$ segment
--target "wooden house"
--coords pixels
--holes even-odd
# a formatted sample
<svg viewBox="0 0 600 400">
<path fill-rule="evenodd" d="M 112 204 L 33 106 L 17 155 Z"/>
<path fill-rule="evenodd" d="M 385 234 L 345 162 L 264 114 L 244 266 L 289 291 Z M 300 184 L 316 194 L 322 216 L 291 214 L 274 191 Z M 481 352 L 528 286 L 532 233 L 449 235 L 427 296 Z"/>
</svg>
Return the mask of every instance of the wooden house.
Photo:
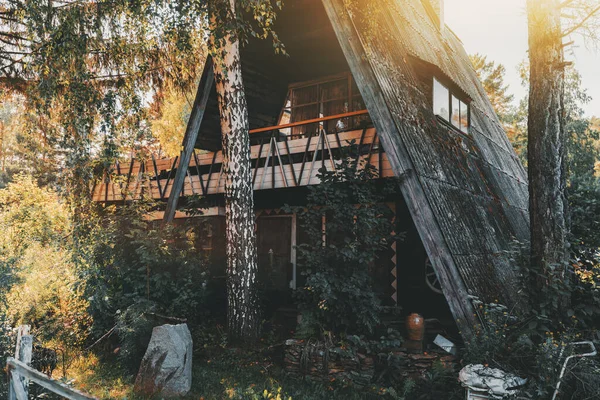
<svg viewBox="0 0 600 400">
<path fill-rule="evenodd" d="M 504 253 L 515 239 L 526 240 L 529 234 L 527 177 L 457 36 L 444 24 L 442 0 L 296 0 L 286 2 L 275 27 L 290 56 L 275 55 L 269 41 L 251 41 L 242 51 L 243 76 L 249 112 L 260 268 L 269 268 L 273 288 L 284 291 L 296 287 L 299 278 L 295 249 L 302 233 L 297 229 L 296 216 L 282 213 L 281 206 L 301 202 L 307 185 L 318 185 L 318 168 L 335 168 L 331 155 L 351 139 L 360 145 L 361 156 L 377 168 L 382 179 L 397 177 L 402 195 L 389 204 L 395 212 L 399 231 L 407 232 L 407 238 L 391 247 L 389 257 L 375 271 L 376 281 L 388 303 L 400 305 L 405 312 L 421 312 L 425 317 L 450 318 L 468 336 L 480 317 L 471 300 L 473 295 L 485 302 L 499 302 L 517 309 L 522 306 L 518 293 L 518 276 Z M 210 60 L 205 66 L 180 156 L 170 160 L 133 161 L 116 166 L 120 180 L 105 179 L 94 187 L 94 200 L 104 202 L 120 202 L 139 197 L 142 190 L 167 203 L 165 218 L 183 216 L 176 210 L 179 199 L 195 193 L 214 199 L 216 205 L 205 217 L 214 220 L 214 238 L 223 230 L 221 161 L 219 116 Z M 218 247 L 210 234 L 207 248 L 219 253 Z"/>
</svg>

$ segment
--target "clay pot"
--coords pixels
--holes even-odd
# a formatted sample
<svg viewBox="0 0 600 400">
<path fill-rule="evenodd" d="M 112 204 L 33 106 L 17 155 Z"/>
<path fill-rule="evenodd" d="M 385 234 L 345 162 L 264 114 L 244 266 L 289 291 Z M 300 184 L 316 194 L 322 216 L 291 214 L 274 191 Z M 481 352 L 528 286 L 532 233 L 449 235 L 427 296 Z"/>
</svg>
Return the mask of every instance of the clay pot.
<svg viewBox="0 0 600 400">
<path fill-rule="evenodd" d="M 411 313 L 406 319 L 406 327 L 408 335 L 408 340 L 418 341 L 422 341 L 424 337 L 425 327 L 424 319 L 422 315 L 415 313 Z"/>
</svg>

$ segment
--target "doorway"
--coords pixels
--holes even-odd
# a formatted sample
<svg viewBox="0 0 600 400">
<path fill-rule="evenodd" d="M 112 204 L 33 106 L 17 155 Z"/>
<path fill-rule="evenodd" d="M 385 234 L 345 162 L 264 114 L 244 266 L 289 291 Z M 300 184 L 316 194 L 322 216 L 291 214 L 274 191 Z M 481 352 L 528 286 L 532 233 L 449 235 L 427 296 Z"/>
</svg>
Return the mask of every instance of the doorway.
<svg viewBox="0 0 600 400">
<path fill-rule="evenodd" d="M 291 290 L 296 288 L 296 215 L 269 215 L 267 216 L 259 216 L 256 221 L 257 227 L 258 280 L 261 288 L 264 292 L 268 303 L 267 308 L 273 310 L 291 304 Z"/>
</svg>

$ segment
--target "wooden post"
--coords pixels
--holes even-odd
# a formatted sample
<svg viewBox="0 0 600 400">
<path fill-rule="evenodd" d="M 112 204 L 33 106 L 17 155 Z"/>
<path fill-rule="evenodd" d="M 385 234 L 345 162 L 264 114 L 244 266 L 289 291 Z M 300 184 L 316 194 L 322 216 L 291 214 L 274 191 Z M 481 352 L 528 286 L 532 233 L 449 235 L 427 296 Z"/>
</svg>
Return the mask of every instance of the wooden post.
<svg viewBox="0 0 600 400">
<path fill-rule="evenodd" d="M 17 341 L 15 353 L 16 359 L 30 366 L 32 360 L 33 338 L 31 335 L 23 333 L 29 333 L 29 326 L 25 325 L 18 328 L 17 335 Z M 28 389 L 29 381 L 13 370 L 9 368 L 9 400 L 27 400 L 28 396 Z"/>
<path fill-rule="evenodd" d="M 183 148 L 180 155 L 180 160 L 175 177 L 173 181 L 171 192 L 167 204 L 164 216 L 164 222 L 168 223 L 173 221 L 189 165 L 198 135 L 204 115 L 210 92 L 214 82 L 213 63 L 212 57 L 208 56 L 198 89 L 189 122 L 188 122 L 184 138 Z"/>
<path fill-rule="evenodd" d="M 22 362 L 9 357 L 7 361 L 7 366 L 13 377 L 26 377 L 33 382 L 62 397 L 71 400 L 96 400 L 95 398 L 67 386 L 48 377 L 41 372 L 34 369 Z M 22 386 L 15 385 L 16 393 L 15 400 L 28 400 L 24 394 Z M 11 379 L 11 383 L 17 381 Z"/>
<path fill-rule="evenodd" d="M 25 335 L 21 337 L 20 347 L 19 360 L 29 366 L 30 366 L 32 361 L 33 341 L 33 335 Z M 29 381 L 27 378 L 21 377 L 20 381 L 27 399 L 28 393 Z"/>
</svg>

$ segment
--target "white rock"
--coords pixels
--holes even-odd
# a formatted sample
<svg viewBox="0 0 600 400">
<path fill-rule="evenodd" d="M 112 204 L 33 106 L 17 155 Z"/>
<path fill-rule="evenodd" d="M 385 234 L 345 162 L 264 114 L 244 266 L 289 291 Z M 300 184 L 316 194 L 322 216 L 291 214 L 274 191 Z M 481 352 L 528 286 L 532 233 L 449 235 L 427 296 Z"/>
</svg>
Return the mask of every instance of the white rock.
<svg viewBox="0 0 600 400">
<path fill-rule="evenodd" d="M 192 379 L 192 338 L 186 323 L 177 325 L 167 325 L 157 326 L 153 330 L 149 345 L 143 358 L 135 383 L 135 392 L 149 396 L 160 394 L 166 397 L 174 397 L 183 396 L 190 391 Z"/>
</svg>

